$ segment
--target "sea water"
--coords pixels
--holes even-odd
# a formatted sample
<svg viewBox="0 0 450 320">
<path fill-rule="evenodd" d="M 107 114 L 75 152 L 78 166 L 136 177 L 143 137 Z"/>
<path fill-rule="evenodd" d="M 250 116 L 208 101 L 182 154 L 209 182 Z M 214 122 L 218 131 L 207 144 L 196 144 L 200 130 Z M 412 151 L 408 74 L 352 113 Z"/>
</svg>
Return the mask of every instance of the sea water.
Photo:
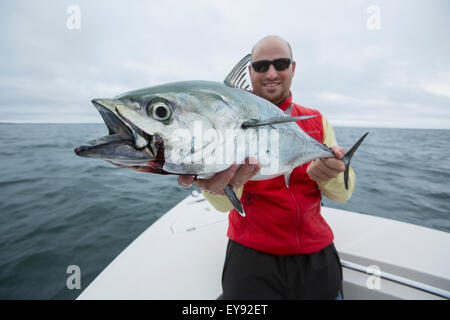
<svg viewBox="0 0 450 320">
<path fill-rule="evenodd" d="M 177 184 L 176 177 L 135 172 L 118 168 L 104 161 L 76 157 L 73 148 L 107 134 L 104 124 L 0 124 L 0 299 L 75 299 L 109 263 L 138 236 L 168 210 L 197 188 L 184 189 Z M 371 132 L 353 158 L 352 165 L 357 177 L 357 187 L 348 203 L 339 204 L 324 198 L 323 205 L 411 223 L 450 233 L 450 130 L 359 128 L 336 127 L 335 132 L 340 145 L 348 149 L 364 132 Z M 77 265 L 81 272 L 81 289 L 68 289 L 68 266 Z"/>
</svg>

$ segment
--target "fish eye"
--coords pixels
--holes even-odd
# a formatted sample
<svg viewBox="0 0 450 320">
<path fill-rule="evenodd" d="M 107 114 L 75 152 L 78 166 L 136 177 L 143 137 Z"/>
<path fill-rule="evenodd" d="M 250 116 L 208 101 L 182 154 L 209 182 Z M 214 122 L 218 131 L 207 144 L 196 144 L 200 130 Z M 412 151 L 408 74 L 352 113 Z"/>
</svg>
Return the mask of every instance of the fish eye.
<svg viewBox="0 0 450 320">
<path fill-rule="evenodd" d="M 170 106 L 163 102 L 159 101 L 152 103 L 148 109 L 148 113 L 150 116 L 156 120 L 163 121 L 167 120 L 171 117 L 172 113 L 172 110 Z"/>
</svg>

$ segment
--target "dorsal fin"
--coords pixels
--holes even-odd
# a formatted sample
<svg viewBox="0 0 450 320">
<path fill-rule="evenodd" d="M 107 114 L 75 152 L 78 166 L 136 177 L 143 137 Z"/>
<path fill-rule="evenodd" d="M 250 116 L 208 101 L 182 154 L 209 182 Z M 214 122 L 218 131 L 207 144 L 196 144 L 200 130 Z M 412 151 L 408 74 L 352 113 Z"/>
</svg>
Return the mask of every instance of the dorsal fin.
<svg viewBox="0 0 450 320">
<path fill-rule="evenodd" d="M 251 54 L 248 54 L 238 62 L 236 66 L 235 66 L 227 76 L 224 81 L 225 84 L 230 87 L 239 88 L 251 92 L 252 89 L 247 70 L 247 65 L 248 66 L 251 60 Z"/>
</svg>

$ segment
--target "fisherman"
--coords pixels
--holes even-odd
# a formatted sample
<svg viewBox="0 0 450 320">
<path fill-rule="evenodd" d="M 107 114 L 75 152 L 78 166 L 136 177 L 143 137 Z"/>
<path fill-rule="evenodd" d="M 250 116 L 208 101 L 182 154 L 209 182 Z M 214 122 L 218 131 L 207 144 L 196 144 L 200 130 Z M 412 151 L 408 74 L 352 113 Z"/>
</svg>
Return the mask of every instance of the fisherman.
<svg viewBox="0 0 450 320">
<path fill-rule="evenodd" d="M 289 43 L 278 36 L 266 36 L 253 46 L 249 71 L 254 93 L 270 101 L 290 116 L 317 115 L 316 117 L 296 122 L 304 131 L 320 142 L 330 147 L 338 158 L 317 159 L 296 168 L 292 172 L 287 185 L 284 175 L 262 181 L 248 181 L 260 171 L 261 166 L 246 159 L 245 164 L 238 165 L 234 164 L 228 169 L 218 173 L 209 179 L 195 179 L 191 176 L 179 176 L 178 181 L 181 186 L 188 187 L 195 183 L 209 202 L 219 211 L 229 211 L 228 243 L 222 277 L 223 299 L 342 299 L 342 270 L 338 254 L 333 243 L 333 232 L 321 215 L 321 195 L 338 202 L 346 202 L 351 196 L 355 186 L 355 175 L 350 167 L 348 189 L 344 186 L 344 163 L 340 160 L 346 151 L 337 145 L 333 129 L 325 117 L 320 112 L 294 103 L 290 89 L 296 66 Z M 236 211 L 224 193 L 224 189 L 227 184 L 231 185 L 242 203 L 246 215 L 242 216 Z"/>
</svg>

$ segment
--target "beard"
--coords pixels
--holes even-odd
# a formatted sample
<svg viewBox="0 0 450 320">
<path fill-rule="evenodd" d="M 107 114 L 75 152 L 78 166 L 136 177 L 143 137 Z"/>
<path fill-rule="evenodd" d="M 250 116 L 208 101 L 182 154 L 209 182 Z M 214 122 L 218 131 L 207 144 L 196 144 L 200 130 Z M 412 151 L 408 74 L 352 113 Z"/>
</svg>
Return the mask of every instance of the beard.
<svg viewBox="0 0 450 320">
<path fill-rule="evenodd" d="M 278 105 L 282 103 L 289 95 L 290 90 L 278 90 L 271 92 L 271 90 L 267 90 L 264 88 L 256 88 L 256 90 L 254 90 L 254 93 L 263 98 L 271 102 L 276 105 Z"/>
</svg>

